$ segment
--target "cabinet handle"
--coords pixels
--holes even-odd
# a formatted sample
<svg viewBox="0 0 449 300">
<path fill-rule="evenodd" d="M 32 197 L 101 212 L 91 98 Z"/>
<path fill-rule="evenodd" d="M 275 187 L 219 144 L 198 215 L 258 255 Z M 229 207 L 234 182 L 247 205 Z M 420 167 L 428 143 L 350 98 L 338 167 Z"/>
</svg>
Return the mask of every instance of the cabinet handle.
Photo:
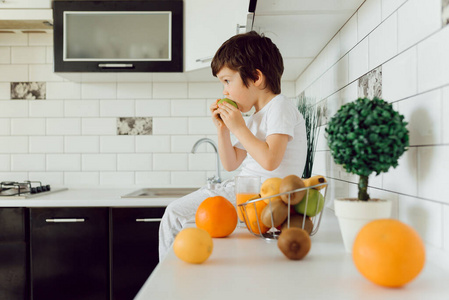
<svg viewBox="0 0 449 300">
<path fill-rule="evenodd" d="M 141 219 L 136 219 L 136 222 L 159 222 L 163 219 L 161 218 L 145 218 Z"/>
<path fill-rule="evenodd" d="M 242 25 L 238 24 L 236 26 L 236 34 L 239 34 L 240 33 L 240 29 L 242 29 L 246 28 L 246 25 Z"/>
<path fill-rule="evenodd" d="M 81 222 L 85 222 L 85 219 L 83 218 L 60 218 L 58 219 L 46 219 L 46 222 L 51 223 L 72 223 Z"/>
<path fill-rule="evenodd" d="M 196 59 L 196 62 L 204 62 L 211 61 L 213 58 L 213 56 L 209 56 L 211 57 L 207 57 Z"/>
<path fill-rule="evenodd" d="M 133 64 L 117 64 L 110 63 L 106 64 L 98 64 L 98 67 L 103 68 L 132 68 L 133 66 Z"/>
</svg>

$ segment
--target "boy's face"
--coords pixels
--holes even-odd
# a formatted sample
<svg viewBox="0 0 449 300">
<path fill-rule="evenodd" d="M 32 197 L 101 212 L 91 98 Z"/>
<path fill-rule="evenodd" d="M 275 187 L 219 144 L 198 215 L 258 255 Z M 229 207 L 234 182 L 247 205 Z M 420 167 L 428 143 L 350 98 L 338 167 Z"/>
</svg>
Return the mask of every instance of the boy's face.
<svg viewBox="0 0 449 300">
<path fill-rule="evenodd" d="M 223 95 L 237 103 L 240 111 L 243 112 L 247 112 L 254 106 L 255 100 L 254 95 L 252 92 L 253 86 L 251 80 L 249 81 L 249 85 L 250 86 L 246 87 L 238 72 L 230 69 L 226 67 L 224 67 L 217 73 L 217 77 L 222 83 L 224 87 L 223 91 Z"/>
</svg>

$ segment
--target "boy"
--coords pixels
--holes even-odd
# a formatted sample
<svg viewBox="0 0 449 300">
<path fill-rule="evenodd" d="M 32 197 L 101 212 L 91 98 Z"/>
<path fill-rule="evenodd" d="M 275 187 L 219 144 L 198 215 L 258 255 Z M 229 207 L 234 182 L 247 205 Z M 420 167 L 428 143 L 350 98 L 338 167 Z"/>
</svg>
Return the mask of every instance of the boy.
<svg viewBox="0 0 449 300">
<path fill-rule="evenodd" d="M 224 84 L 223 95 L 237 103 L 238 109 L 226 102 L 217 105 L 218 100 L 210 107 L 213 122 L 217 128 L 219 153 L 222 164 L 227 171 L 232 171 L 242 165 L 240 175 L 259 175 L 262 181 L 272 177 L 283 177 L 294 174 L 301 177 L 306 159 L 307 145 L 304 119 L 292 102 L 281 94 L 280 83 L 283 70 L 283 59 L 278 49 L 270 39 L 253 31 L 232 37 L 219 48 L 212 61 L 212 73 Z M 168 206 L 161 222 L 159 233 L 159 253 L 160 261 L 164 258 L 176 235 L 188 221 L 194 221 L 196 210 L 202 201 L 209 197 L 220 195 L 235 203 L 234 181 L 229 179 L 213 190 L 204 187 L 195 192 L 173 202 Z M 250 111 L 254 106 L 255 110 L 246 123 L 241 113 Z M 233 144 L 230 137 L 231 131 L 238 141 Z"/>
</svg>

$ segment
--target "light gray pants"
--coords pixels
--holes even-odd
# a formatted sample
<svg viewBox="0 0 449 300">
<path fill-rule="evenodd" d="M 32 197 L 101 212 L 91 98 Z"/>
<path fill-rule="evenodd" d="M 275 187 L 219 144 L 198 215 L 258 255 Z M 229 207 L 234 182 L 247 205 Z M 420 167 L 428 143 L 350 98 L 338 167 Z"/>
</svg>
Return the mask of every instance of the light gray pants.
<svg viewBox="0 0 449 300">
<path fill-rule="evenodd" d="M 172 245 L 175 237 L 185 226 L 186 222 L 194 222 L 197 208 L 206 198 L 214 196 L 223 196 L 235 205 L 234 180 L 232 179 L 226 181 L 221 184 L 217 184 L 213 190 L 207 187 L 203 187 L 196 191 L 172 202 L 167 206 L 159 227 L 159 259 L 161 262 Z"/>
</svg>

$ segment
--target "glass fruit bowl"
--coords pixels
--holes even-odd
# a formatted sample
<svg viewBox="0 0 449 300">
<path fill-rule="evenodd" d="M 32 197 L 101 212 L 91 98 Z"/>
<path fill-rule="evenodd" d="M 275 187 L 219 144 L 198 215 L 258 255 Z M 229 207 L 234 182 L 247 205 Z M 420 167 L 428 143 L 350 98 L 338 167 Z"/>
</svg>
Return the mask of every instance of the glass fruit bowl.
<svg viewBox="0 0 449 300">
<path fill-rule="evenodd" d="M 248 230 L 254 235 L 262 238 L 266 240 L 276 240 L 284 228 L 298 227 L 307 231 L 310 236 L 314 235 L 318 230 L 322 215 L 325 205 L 328 182 L 315 185 L 261 198 L 251 199 L 244 203 L 237 205 L 243 217 L 243 220 Z"/>
</svg>

